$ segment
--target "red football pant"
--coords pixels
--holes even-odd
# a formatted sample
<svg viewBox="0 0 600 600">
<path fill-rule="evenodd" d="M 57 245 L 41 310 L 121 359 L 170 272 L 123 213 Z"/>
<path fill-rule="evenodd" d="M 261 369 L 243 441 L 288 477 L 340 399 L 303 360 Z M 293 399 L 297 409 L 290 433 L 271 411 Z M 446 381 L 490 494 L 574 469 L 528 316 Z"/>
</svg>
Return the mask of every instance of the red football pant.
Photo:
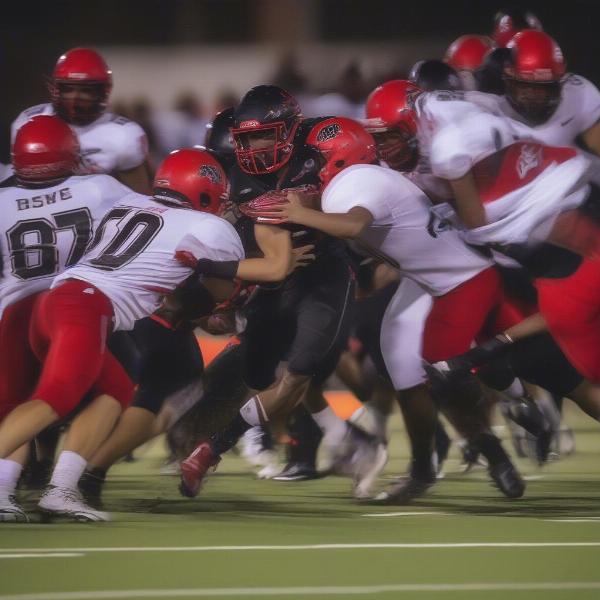
<svg viewBox="0 0 600 600">
<path fill-rule="evenodd" d="M 539 310 L 546 320 L 551 333 L 573 366 L 586 378 L 600 383 L 600 262 L 585 259 L 575 273 L 568 277 L 560 279 L 536 279 L 535 284 L 538 291 Z"/>
<path fill-rule="evenodd" d="M 67 281 L 49 292 L 42 294 L 35 306 L 30 331 L 30 341 L 33 351 L 43 365 L 38 385 L 30 397 L 48 403 L 62 419 L 79 404 L 88 391 L 95 397 L 105 394 L 114 398 L 125 407 L 130 403 L 133 393 L 133 384 L 120 364 L 106 348 L 106 340 L 111 328 L 113 311 L 111 302 L 103 293 L 89 283 L 75 279 Z"/>
<path fill-rule="evenodd" d="M 426 321 L 424 333 L 423 358 L 429 362 L 435 362 L 453 357 L 469 350 L 473 341 L 480 335 L 491 336 L 521 321 L 524 317 L 520 312 L 504 299 L 500 275 L 495 268 L 488 268 L 444 295 L 434 298 L 433 306 Z"/>
<path fill-rule="evenodd" d="M 19 404 L 27 400 L 30 396 L 38 376 L 39 364 L 30 347 L 29 340 L 29 327 L 35 301 L 39 294 L 33 294 L 11 305 L 4 310 L 0 324 L 0 421 Z"/>
</svg>

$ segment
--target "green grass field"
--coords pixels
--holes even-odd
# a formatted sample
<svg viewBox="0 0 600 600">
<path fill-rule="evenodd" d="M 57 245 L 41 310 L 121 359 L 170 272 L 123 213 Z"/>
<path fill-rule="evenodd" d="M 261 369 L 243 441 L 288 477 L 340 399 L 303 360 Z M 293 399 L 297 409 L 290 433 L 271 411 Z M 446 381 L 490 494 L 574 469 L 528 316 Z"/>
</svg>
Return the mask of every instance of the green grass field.
<svg viewBox="0 0 600 600">
<path fill-rule="evenodd" d="M 458 455 L 453 451 L 446 467 L 447 476 L 425 498 L 408 507 L 382 507 L 355 504 L 349 497 L 349 481 L 336 477 L 301 483 L 283 483 L 255 480 L 239 457 L 228 456 L 196 501 L 179 497 L 176 477 L 157 475 L 163 453 L 160 441 L 140 455 L 136 462 L 115 467 L 104 497 L 115 521 L 107 524 L 54 523 L 50 524 L 2 525 L 0 532 L 0 600 L 53 600 L 179 598 L 317 598 L 343 597 L 459 600 L 484 597 L 488 599 L 600 599 L 600 429 L 571 408 L 566 417 L 576 430 L 577 454 L 539 470 L 527 461 L 519 462 L 529 481 L 525 499 L 511 502 L 500 497 L 488 483 L 484 470 L 465 475 L 458 474 Z M 385 472 L 388 477 L 403 470 L 408 456 L 399 429 L 393 431 L 392 458 Z M 392 425 L 399 428 L 399 417 L 394 416 Z M 33 496 L 25 504 L 33 509 Z"/>
</svg>

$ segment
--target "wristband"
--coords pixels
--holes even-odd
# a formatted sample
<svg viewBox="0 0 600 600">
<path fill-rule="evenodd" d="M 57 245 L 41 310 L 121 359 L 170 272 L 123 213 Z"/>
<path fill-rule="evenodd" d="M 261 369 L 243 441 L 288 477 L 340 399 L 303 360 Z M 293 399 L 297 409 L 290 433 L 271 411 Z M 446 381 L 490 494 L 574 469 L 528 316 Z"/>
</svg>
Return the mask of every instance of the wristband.
<svg viewBox="0 0 600 600">
<path fill-rule="evenodd" d="M 221 279 L 230 280 L 235 278 L 238 271 L 239 261 L 215 261 L 208 259 L 199 259 L 194 270 L 195 274 Z"/>
</svg>

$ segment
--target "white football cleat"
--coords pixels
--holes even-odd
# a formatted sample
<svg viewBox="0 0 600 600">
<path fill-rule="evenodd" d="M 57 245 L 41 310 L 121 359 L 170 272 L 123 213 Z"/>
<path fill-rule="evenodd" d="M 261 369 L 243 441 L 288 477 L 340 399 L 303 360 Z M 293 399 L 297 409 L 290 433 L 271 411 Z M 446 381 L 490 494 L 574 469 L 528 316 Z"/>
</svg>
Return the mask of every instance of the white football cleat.
<svg viewBox="0 0 600 600">
<path fill-rule="evenodd" d="M 256 426 L 247 430 L 241 440 L 242 444 L 241 456 L 254 468 L 258 468 L 257 475 L 260 479 L 270 479 L 282 472 L 283 466 L 276 451 L 265 447 L 264 441 L 266 433 L 262 427 Z"/>
<path fill-rule="evenodd" d="M 42 512 L 53 515 L 70 517 L 78 521 L 95 522 L 110 521 L 110 517 L 109 513 L 94 509 L 86 504 L 81 493 L 77 490 L 70 489 L 49 485 L 43 493 L 38 505 Z"/>
<path fill-rule="evenodd" d="M 29 522 L 29 518 L 17 501 L 14 495 L 4 493 L 0 495 L 0 522 L 13 522 L 11 523 L 19 522 L 24 523 Z"/>
</svg>

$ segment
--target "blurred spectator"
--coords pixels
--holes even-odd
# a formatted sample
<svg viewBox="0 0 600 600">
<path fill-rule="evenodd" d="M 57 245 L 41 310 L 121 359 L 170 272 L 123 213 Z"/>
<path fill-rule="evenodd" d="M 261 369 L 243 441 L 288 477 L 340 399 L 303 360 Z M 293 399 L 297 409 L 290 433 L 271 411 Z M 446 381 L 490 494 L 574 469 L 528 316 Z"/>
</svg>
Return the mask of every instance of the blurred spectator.
<svg viewBox="0 0 600 600">
<path fill-rule="evenodd" d="M 206 126 L 209 121 L 206 117 L 203 105 L 197 96 L 190 92 L 183 92 L 176 100 L 174 104 L 174 110 L 184 117 L 185 126 L 182 132 L 181 146 L 191 146 L 203 144 L 206 130 Z"/>
<path fill-rule="evenodd" d="M 367 92 L 367 85 L 363 77 L 361 70 L 356 62 L 351 62 L 343 72 L 338 83 L 336 91 L 323 94 L 314 100 L 310 109 L 310 115 L 305 112 L 305 116 L 341 116 L 358 119 L 364 117 L 364 104 Z"/>
</svg>

